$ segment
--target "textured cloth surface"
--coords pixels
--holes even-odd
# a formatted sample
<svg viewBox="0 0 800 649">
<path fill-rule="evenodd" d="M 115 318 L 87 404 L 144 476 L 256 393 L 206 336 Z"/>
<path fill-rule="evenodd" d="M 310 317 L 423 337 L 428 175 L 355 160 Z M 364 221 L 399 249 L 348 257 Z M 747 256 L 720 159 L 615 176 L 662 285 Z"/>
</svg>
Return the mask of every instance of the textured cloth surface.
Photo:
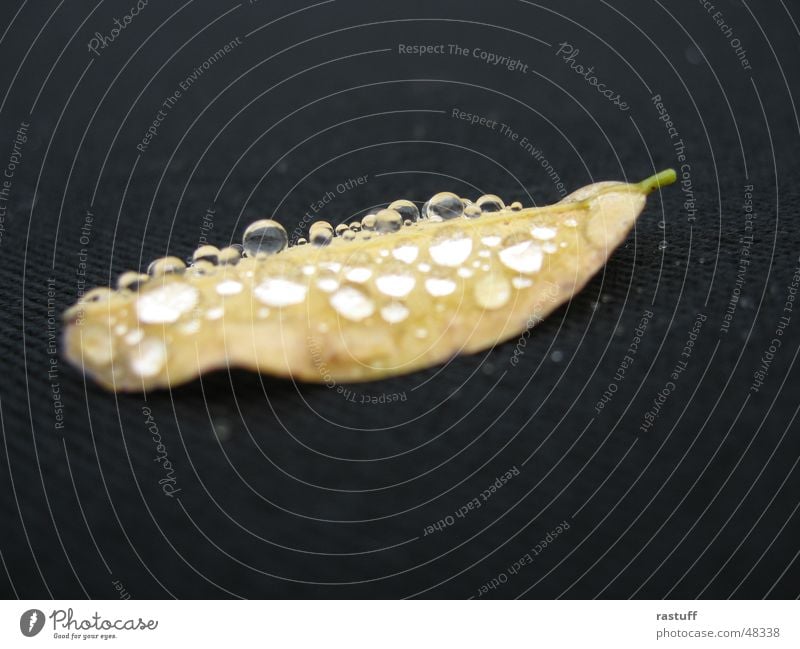
<svg viewBox="0 0 800 649">
<path fill-rule="evenodd" d="M 4 7 L 0 164 L 5 170 L 0 246 L 2 354 L 0 476 L 0 591 L 5 597 L 117 598 L 116 581 L 135 598 L 262 597 L 796 597 L 800 594 L 797 395 L 800 312 L 789 301 L 799 253 L 797 3 L 718 2 L 721 18 L 690 2 L 427 2 L 231 3 L 225 2 L 151 3 L 126 20 L 133 2 L 105 2 L 93 10 L 48 1 Z M 108 394 L 65 363 L 59 352 L 60 313 L 83 291 L 167 253 L 186 258 L 204 237 L 217 245 L 235 241 L 254 218 L 277 217 L 295 238 L 321 201 L 320 215 L 337 224 L 402 196 L 419 202 L 442 190 L 544 204 L 597 179 L 639 179 L 674 165 L 683 181 L 652 196 L 634 232 L 583 292 L 533 330 L 514 366 L 515 341 L 411 375 L 359 386 L 307 386 L 238 371 L 214 373 L 181 388 L 144 395 Z"/>
</svg>

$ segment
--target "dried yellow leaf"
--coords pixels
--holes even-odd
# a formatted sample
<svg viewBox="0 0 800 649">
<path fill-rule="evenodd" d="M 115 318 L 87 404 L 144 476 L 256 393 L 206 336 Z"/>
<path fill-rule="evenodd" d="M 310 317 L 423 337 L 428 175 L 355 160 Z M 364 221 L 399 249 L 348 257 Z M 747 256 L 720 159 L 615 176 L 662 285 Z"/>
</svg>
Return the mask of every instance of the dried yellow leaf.
<svg viewBox="0 0 800 649">
<path fill-rule="evenodd" d="M 134 391 L 179 385 L 209 370 L 238 367 L 311 382 L 353 382 L 384 378 L 439 364 L 457 354 L 477 352 L 516 336 L 574 295 L 604 264 L 614 249 L 625 239 L 653 189 L 675 182 L 675 171 L 667 170 L 636 184 L 601 182 L 582 188 L 555 205 L 523 209 L 517 202 L 507 207 L 499 197 L 489 194 L 472 203 L 446 191 L 429 200 L 419 221 L 414 203 L 396 200 L 389 208 L 344 227 L 318 221 L 309 229 L 309 244 L 287 247 L 286 231 L 274 220 L 257 221 L 246 229 L 242 249 L 199 247 L 188 269 L 175 257 L 153 261 L 147 275 L 131 272 L 120 275 L 117 290 L 95 289 L 65 313 L 65 357 L 108 389 Z"/>
</svg>

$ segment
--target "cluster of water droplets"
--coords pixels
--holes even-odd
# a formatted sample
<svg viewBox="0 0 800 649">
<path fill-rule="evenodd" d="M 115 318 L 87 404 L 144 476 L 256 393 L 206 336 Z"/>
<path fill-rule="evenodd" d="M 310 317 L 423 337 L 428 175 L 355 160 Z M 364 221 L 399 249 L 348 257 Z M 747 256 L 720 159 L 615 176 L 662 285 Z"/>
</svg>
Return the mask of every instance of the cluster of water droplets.
<svg viewBox="0 0 800 649">
<path fill-rule="evenodd" d="M 423 339 L 429 335 L 430 323 L 443 312 L 452 313 L 465 309 L 496 310 L 508 305 L 517 291 L 531 287 L 547 256 L 568 244 L 557 239 L 557 227 L 523 221 L 515 228 L 513 221 L 522 204 L 506 205 L 499 196 L 487 194 L 472 202 L 447 191 L 434 195 L 420 210 L 411 200 L 399 200 L 352 223 L 335 226 L 322 219 L 311 224 L 307 237 L 290 246 L 286 229 L 275 220 L 261 219 L 247 226 L 241 243 L 221 248 L 206 244 L 196 249 L 189 263 L 171 255 L 151 262 L 146 273 L 128 272 L 118 277 L 117 290 L 96 289 L 85 296 L 82 305 L 112 299 L 127 300 L 110 325 L 114 340 L 105 340 L 99 331 L 87 332 L 98 336 L 94 361 L 111 361 L 120 347 L 126 348 L 131 372 L 142 377 L 156 376 L 167 363 L 168 347 L 175 337 L 192 338 L 226 320 L 265 320 L 297 307 L 315 316 L 303 319 L 322 332 L 336 326 L 338 320 L 369 324 L 379 321 L 390 327 L 413 320 L 410 336 Z M 507 213 L 508 221 L 481 226 L 480 216 Z M 381 240 L 370 246 L 332 246 L 333 241 L 364 241 L 374 238 Z M 409 236 L 419 224 L 442 223 L 421 236 Z M 289 253 L 305 246 L 318 249 L 302 255 Z M 471 222 L 471 228 L 459 223 L 462 218 Z"/>
</svg>

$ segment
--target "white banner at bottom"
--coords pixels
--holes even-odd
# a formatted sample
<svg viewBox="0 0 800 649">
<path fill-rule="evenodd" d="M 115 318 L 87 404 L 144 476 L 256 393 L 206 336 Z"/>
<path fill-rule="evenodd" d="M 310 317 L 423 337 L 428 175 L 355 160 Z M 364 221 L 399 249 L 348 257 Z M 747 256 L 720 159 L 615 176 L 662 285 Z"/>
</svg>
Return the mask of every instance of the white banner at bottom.
<svg viewBox="0 0 800 649">
<path fill-rule="evenodd" d="M 494 601 L 483 602 L 429 601 L 76 601 L 5 601 L 0 604 L 0 647 L 89 646 L 175 648 L 197 643 L 201 646 L 367 648 L 454 647 L 461 649 L 516 646 L 530 647 L 565 646 L 631 648 L 654 647 L 800 647 L 800 604 L 796 601 Z"/>
</svg>

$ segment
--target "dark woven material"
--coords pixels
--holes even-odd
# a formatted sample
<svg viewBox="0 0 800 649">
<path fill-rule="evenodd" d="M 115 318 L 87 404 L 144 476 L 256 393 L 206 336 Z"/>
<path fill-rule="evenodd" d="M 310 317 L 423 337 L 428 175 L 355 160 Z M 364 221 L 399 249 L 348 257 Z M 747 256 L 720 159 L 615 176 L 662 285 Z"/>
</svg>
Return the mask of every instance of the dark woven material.
<svg viewBox="0 0 800 649">
<path fill-rule="evenodd" d="M 12 159 L 16 130 L 27 121 L 27 142 L 19 146 L 0 240 L 3 440 L 0 446 L 0 592 L 7 597 L 117 597 L 116 580 L 135 598 L 260 597 L 797 597 L 800 593 L 797 402 L 800 311 L 783 312 L 799 254 L 797 3 L 765 3 L 718 2 L 730 35 L 698 3 L 610 2 L 334 2 L 296 13 L 299 3 L 149 3 L 97 56 L 86 49 L 95 31 L 107 35 L 133 2 L 105 2 L 90 16 L 48 0 L 0 10 L 9 29 L 3 41 L 0 166 Z M 420 201 L 445 188 L 473 198 L 485 192 L 540 205 L 596 179 L 641 178 L 678 162 L 676 143 L 685 143 L 687 183 L 653 196 L 633 235 L 582 293 L 536 328 L 513 367 L 514 342 L 409 376 L 336 390 L 238 372 L 209 375 L 191 385 L 147 395 L 112 395 L 96 387 L 49 348 L 48 317 L 75 301 L 84 262 L 88 288 L 166 253 L 187 257 L 205 233 L 212 244 L 237 240 L 250 219 L 274 215 L 292 232 L 312 202 L 334 195 L 323 214 L 335 223 L 401 196 Z M 750 264 L 739 279 L 746 186 L 751 184 L 754 210 Z M 759 391 L 750 389 L 784 315 L 791 316 Z M 667 389 L 698 315 L 705 318 L 685 369 Z M 615 380 L 645 312 L 652 312 L 631 368 Z M 507 124 L 518 137 L 452 116 L 455 108 Z M 624 111 L 598 92 L 579 64 L 629 105 Z M 398 45 L 443 44 L 445 54 L 400 54 Z M 515 69 L 485 61 L 474 49 L 522 61 Z M 143 153 L 137 149 L 161 108 L 166 114 Z M 659 95 L 678 133 L 672 137 L 652 96 Z M 727 332 L 721 330 L 732 293 L 741 294 Z M 642 425 L 663 390 L 669 392 L 650 427 Z M 157 460 L 156 429 L 174 470 Z M 594 408 L 611 382 L 617 389 L 602 411 Z M 351 191 L 336 186 L 361 175 L 368 180 Z M 169 109 L 162 105 L 183 83 L 188 87 Z M 737 56 L 734 39 L 745 49 L 749 71 Z M 64 407 L 57 420 L 54 389 Z"/>
</svg>

